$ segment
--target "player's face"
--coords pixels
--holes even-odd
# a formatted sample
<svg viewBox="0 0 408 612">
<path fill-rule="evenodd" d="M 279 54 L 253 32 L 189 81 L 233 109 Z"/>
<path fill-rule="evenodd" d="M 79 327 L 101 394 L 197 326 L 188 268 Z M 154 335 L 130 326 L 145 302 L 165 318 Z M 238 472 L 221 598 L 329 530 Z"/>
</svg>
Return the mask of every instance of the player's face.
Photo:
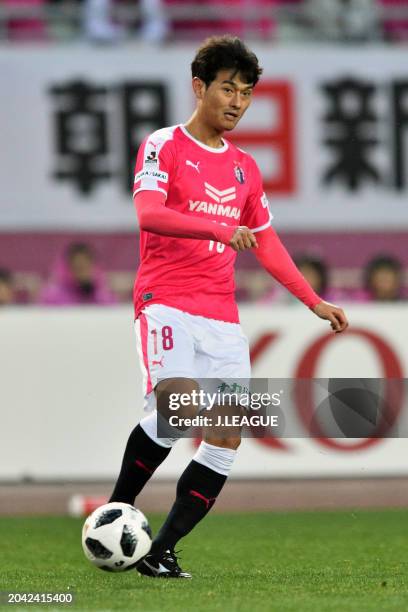
<svg viewBox="0 0 408 612">
<path fill-rule="evenodd" d="M 201 100 L 201 111 L 207 122 L 216 129 L 221 131 L 234 129 L 237 124 L 251 103 L 253 86 L 247 83 L 242 80 L 240 74 L 230 70 L 220 70 L 217 74 L 216 79 L 210 83 L 208 87 L 204 85 L 203 92 L 203 96 Z"/>
</svg>

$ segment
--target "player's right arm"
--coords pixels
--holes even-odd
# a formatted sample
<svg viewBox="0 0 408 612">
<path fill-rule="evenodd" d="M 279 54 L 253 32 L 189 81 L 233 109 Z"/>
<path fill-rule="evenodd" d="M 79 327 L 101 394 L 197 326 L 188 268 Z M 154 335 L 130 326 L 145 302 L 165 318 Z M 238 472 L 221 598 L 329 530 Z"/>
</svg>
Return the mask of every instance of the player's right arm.
<svg viewBox="0 0 408 612">
<path fill-rule="evenodd" d="M 214 222 L 210 220 L 185 214 L 166 206 L 167 193 L 170 181 L 176 170 L 175 153 L 173 148 L 171 130 L 164 129 L 153 134 L 145 140 L 139 149 L 136 165 L 133 197 L 141 230 L 172 237 L 213 240 L 230 246 L 237 251 L 256 246 L 256 240 L 252 232 L 246 227 L 229 226 Z"/>
</svg>

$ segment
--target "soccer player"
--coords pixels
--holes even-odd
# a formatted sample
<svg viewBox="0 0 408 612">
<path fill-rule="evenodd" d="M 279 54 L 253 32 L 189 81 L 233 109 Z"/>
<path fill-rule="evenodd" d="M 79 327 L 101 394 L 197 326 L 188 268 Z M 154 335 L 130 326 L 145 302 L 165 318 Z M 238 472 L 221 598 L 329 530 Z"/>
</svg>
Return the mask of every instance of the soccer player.
<svg viewBox="0 0 408 612">
<path fill-rule="evenodd" d="M 130 434 L 118 479 L 110 500 L 134 504 L 135 498 L 171 450 L 178 436 L 158 437 L 156 420 L 169 417 L 169 394 L 191 393 L 198 388 L 198 378 L 238 380 L 250 378 L 248 342 L 240 327 L 234 292 L 233 267 L 237 252 L 252 248 L 261 265 L 320 318 L 329 320 L 334 333 L 342 332 L 349 325 L 341 308 L 321 300 L 300 273 L 272 228 L 269 206 L 263 190 L 261 174 L 253 158 L 224 138 L 223 134 L 235 127 L 250 105 L 254 88 L 262 72 L 256 56 L 237 37 L 223 36 L 208 38 L 198 50 L 192 64 L 192 85 L 197 102 L 196 110 L 186 124 L 159 129 L 146 138 L 139 149 L 135 173 L 134 200 L 139 221 L 141 260 L 135 284 L 134 297 L 138 348 L 144 379 L 145 409 L 150 411 Z M 240 435 L 222 437 L 211 429 L 205 436 L 193 458 L 178 480 L 175 502 L 154 541 L 150 552 L 137 566 L 138 571 L 146 576 L 172 578 L 191 578 L 179 566 L 173 547 L 209 512 L 227 479 L 240 442 Z M 198 408 L 188 405 L 183 407 L 184 415 L 193 415 Z"/>
</svg>

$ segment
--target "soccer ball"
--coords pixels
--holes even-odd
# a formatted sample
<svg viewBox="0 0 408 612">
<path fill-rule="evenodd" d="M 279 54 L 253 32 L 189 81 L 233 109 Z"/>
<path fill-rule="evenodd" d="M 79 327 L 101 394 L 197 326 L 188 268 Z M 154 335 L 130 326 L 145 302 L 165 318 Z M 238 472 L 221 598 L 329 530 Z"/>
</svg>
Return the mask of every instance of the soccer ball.
<svg viewBox="0 0 408 612">
<path fill-rule="evenodd" d="M 82 532 L 82 545 L 85 555 L 95 566 L 107 571 L 116 572 L 128 570 L 134 567 L 140 559 L 149 552 L 151 545 L 151 531 L 147 519 L 141 511 L 126 503 L 113 502 L 101 506 L 94 511 L 85 521 Z"/>
</svg>

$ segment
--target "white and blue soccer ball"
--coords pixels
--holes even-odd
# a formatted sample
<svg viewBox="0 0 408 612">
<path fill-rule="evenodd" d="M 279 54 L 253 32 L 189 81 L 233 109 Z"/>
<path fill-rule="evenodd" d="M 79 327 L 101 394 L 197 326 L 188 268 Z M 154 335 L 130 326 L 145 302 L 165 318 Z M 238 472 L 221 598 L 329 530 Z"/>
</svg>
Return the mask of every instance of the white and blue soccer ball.
<svg viewBox="0 0 408 612">
<path fill-rule="evenodd" d="M 151 532 L 148 521 L 141 511 L 126 503 L 113 502 L 101 506 L 94 511 L 85 521 L 82 532 L 82 545 L 86 558 L 97 567 L 106 571 L 117 572 L 128 570 L 134 567 L 140 559 L 149 552 L 151 545 Z"/>
</svg>

